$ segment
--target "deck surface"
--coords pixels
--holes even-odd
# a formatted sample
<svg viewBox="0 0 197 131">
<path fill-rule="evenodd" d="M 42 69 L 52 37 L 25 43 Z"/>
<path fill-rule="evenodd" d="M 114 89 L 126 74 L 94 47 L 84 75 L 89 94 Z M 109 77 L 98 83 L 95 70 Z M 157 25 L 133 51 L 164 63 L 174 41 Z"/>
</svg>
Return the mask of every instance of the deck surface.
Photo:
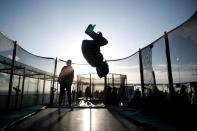
<svg viewBox="0 0 197 131">
<path fill-rule="evenodd" d="M 145 131 L 150 130 L 137 123 L 134 123 L 128 120 L 114 112 L 107 110 L 109 109 L 103 108 L 98 108 L 100 109 L 92 108 L 75 108 L 74 111 L 71 111 L 67 108 L 62 108 L 61 113 L 58 113 L 58 112 L 57 108 L 48 108 L 44 110 L 43 110 L 18 124 L 13 126 L 6 130 L 13 131 L 38 131 L 36 130 L 45 131 Z"/>
</svg>

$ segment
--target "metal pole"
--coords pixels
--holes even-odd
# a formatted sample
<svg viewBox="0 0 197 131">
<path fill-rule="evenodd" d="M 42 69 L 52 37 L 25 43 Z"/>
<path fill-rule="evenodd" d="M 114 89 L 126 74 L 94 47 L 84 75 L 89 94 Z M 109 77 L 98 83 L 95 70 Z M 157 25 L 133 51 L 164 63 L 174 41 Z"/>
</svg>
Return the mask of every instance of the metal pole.
<svg viewBox="0 0 197 131">
<path fill-rule="evenodd" d="M 179 63 L 180 59 L 177 57 L 178 68 L 179 78 L 179 84 L 181 84 L 180 79 L 180 72 Z"/>
<path fill-rule="evenodd" d="M 45 90 L 45 86 L 46 74 L 44 74 L 44 77 L 43 88 L 42 101 L 42 105 L 44 102 L 44 96 Z"/>
<path fill-rule="evenodd" d="M 23 100 L 24 89 L 25 81 L 25 69 L 24 67 L 23 74 L 23 80 L 22 85 L 21 98 L 20 108 L 22 108 Z"/>
<path fill-rule="evenodd" d="M 89 83 L 90 87 L 90 100 L 92 97 L 92 93 L 91 89 L 92 91 L 91 84 L 91 72 L 90 75 L 90 85 Z"/>
<path fill-rule="evenodd" d="M 167 62 L 168 76 L 169 86 L 170 94 L 174 94 L 173 81 L 172 73 L 171 64 L 170 51 L 169 47 L 169 43 L 168 36 L 166 32 L 164 32 L 165 45 L 166 49 L 166 56 Z"/>
<path fill-rule="evenodd" d="M 107 96 L 106 98 L 107 85 L 107 74 L 104 78 L 104 104 L 106 104 L 106 100 Z"/>
<path fill-rule="evenodd" d="M 126 96 L 128 99 L 128 93 L 127 80 L 127 75 L 125 75 L 125 85 L 126 89 L 125 87 L 126 92 Z"/>
<path fill-rule="evenodd" d="M 39 104 L 39 77 L 37 80 L 37 89 L 35 97 L 36 95 L 36 104 Z"/>
<path fill-rule="evenodd" d="M 54 94 L 54 86 L 56 73 L 57 63 L 57 58 L 56 56 L 55 62 L 54 73 L 53 77 L 53 81 L 51 89 L 50 102 L 51 106 L 53 104 Z"/>
<path fill-rule="evenodd" d="M 57 104 L 58 102 L 59 98 L 58 100 L 59 97 L 58 95 L 59 89 L 59 85 L 57 81 L 57 90 L 56 97 L 57 95 L 56 100 Z"/>
<path fill-rule="evenodd" d="M 112 87 L 114 87 L 114 74 L 112 74 Z"/>
<path fill-rule="evenodd" d="M 20 85 L 21 75 L 19 76 L 18 85 L 16 89 L 16 96 L 15 105 L 15 109 L 17 109 L 18 105 L 18 98 Z"/>
<path fill-rule="evenodd" d="M 142 95 L 143 99 L 145 97 L 144 90 L 144 77 L 143 72 L 144 74 L 143 70 L 143 66 L 142 59 L 141 49 L 139 49 L 139 61 L 140 69 L 141 83 Z"/>
<path fill-rule="evenodd" d="M 15 62 L 16 52 L 17 44 L 16 43 L 18 42 L 14 41 L 14 46 L 12 58 L 11 71 L 10 75 L 9 88 L 8 93 L 7 106 L 8 111 L 9 110 L 11 95 L 13 83 L 13 79 L 14 71 Z"/>
<path fill-rule="evenodd" d="M 104 79 L 104 86 L 107 87 L 107 76 L 105 76 Z"/>
<path fill-rule="evenodd" d="M 77 98 L 78 100 L 79 92 L 79 75 L 77 75 Z"/>
<path fill-rule="evenodd" d="M 155 90 L 157 87 L 156 80 L 154 71 L 152 71 L 153 81 L 153 85 Z"/>
</svg>

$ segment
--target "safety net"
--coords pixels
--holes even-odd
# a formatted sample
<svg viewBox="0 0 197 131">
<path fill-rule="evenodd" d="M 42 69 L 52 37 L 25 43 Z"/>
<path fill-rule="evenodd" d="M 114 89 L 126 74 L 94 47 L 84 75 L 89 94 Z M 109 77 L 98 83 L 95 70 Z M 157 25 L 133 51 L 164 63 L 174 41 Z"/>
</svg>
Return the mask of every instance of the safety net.
<svg viewBox="0 0 197 131">
<path fill-rule="evenodd" d="M 197 14 L 196 12 L 191 18 L 181 25 L 169 32 L 166 35 L 162 36 L 144 48 L 129 56 L 121 59 L 107 60 L 109 67 L 109 74 L 104 78 L 99 78 L 96 73 L 96 69 L 87 64 L 72 63 L 74 70 L 74 80 L 72 86 L 72 97 L 74 101 L 80 99 L 99 101 L 109 104 L 118 105 L 122 103 L 126 105 L 139 103 L 143 102 L 156 104 L 169 102 L 171 98 L 169 95 L 171 82 L 172 81 L 173 86 L 175 99 L 177 103 L 196 104 L 197 60 Z M 58 80 L 59 75 L 63 67 L 66 66 L 66 60 L 57 59 L 46 57 L 37 56 L 25 50 L 16 42 L 8 38 L 4 33 L 0 31 L 0 106 L 0 110 L 6 110 L 7 99 L 10 98 L 10 103 L 9 108 L 14 109 L 40 104 L 49 104 L 51 99 L 54 105 L 58 103 L 60 87 Z M 167 47 L 168 43 L 170 53 L 167 52 Z M 8 93 L 10 86 L 11 88 L 11 94 Z M 172 73 L 172 79 L 168 76 Z M 169 61 L 172 65 L 168 65 Z M 169 72 L 171 68 L 173 72 Z M 65 100 L 65 104 L 67 104 L 67 100 Z M 141 101 L 142 98 L 146 100 Z"/>
<path fill-rule="evenodd" d="M 178 27 L 168 33 L 168 36 L 170 49 L 172 72 L 173 79 L 175 92 L 178 100 L 176 101 L 179 103 L 196 103 L 195 94 L 196 90 L 197 74 L 197 46 L 197 13 L 195 13 L 190 19 Z"/>
</svg>

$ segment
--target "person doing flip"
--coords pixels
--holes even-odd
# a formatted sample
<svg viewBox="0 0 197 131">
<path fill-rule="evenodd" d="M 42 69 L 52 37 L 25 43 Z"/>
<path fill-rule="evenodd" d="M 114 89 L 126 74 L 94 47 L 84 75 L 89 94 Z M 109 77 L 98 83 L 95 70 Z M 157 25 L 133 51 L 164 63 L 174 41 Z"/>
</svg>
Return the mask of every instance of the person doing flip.
<svg viewBox="0 0 197 131">
<path fill-rule="evenodd" d="M 100 51 L 100 47 L 106 45 L 108 42 L 106 38 L 104 38 L 101 32 L 96 33 L 95 31 L 94 33 L 94 29 L 96 25 L 89 24 L 89 25 L 85 31 L 86 34 L 90 36 L 93 40 L 83 40 L 82 43 L 82 53 L 87 62 L 93 67 L 96 67 L 96 70 L 99 77 L 104 77 L 108 74 L 109 70 L 109 67 L 107 62 L 105 61 L 103 61 L 103 56 Z"/>
</svg>

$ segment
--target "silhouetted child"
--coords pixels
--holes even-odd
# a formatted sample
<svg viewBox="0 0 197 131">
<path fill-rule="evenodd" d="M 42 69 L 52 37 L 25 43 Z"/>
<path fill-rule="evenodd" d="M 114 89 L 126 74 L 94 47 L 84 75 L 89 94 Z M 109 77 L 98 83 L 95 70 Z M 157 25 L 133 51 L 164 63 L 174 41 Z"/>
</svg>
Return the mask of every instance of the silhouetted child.
<svg viewBox="0 0 197 131">
<path fill-rule="evenodd" d="M 90 24 L 87 28 L 85 32 L 86 34 L 90 36 L 93 40 L 83 40 L 82 43 L 82 52 L 84 57 L 87 61 L 92 67 L 96 67 L 96 70 L 99 77 L 104 77 L 108 74 L 109 70 L 108 65 L 106 61 L 103 61 L 103 56 L 100 51 L 100 47 L 106 45 L 108 42 L 103 36 L 101 32 L 97 33 L 93 32 L 94 28 L 96 25 L 94 25 Z"/>
<path fill-rule="evenodd" d="M 66 64 L 68 65 L 66 66 L 64 66 L 61 71 L 59 75 L 58 80 L 60 84 L 60 90 L 59 101 L 59 105 L 58 109 L 60 113 L 61 109 L 61 106 L 64 94 L 65 94 L 65 88 L 66 88 L 68 100 L 69 106 L 72 111 L 73 109 L 73 108 L 71 104 L 71 87 L 74 77 L 74 70 L 71 65 L 72 65 L 72 61 L 71 60 L 67 60 Z"/>
</svg>

